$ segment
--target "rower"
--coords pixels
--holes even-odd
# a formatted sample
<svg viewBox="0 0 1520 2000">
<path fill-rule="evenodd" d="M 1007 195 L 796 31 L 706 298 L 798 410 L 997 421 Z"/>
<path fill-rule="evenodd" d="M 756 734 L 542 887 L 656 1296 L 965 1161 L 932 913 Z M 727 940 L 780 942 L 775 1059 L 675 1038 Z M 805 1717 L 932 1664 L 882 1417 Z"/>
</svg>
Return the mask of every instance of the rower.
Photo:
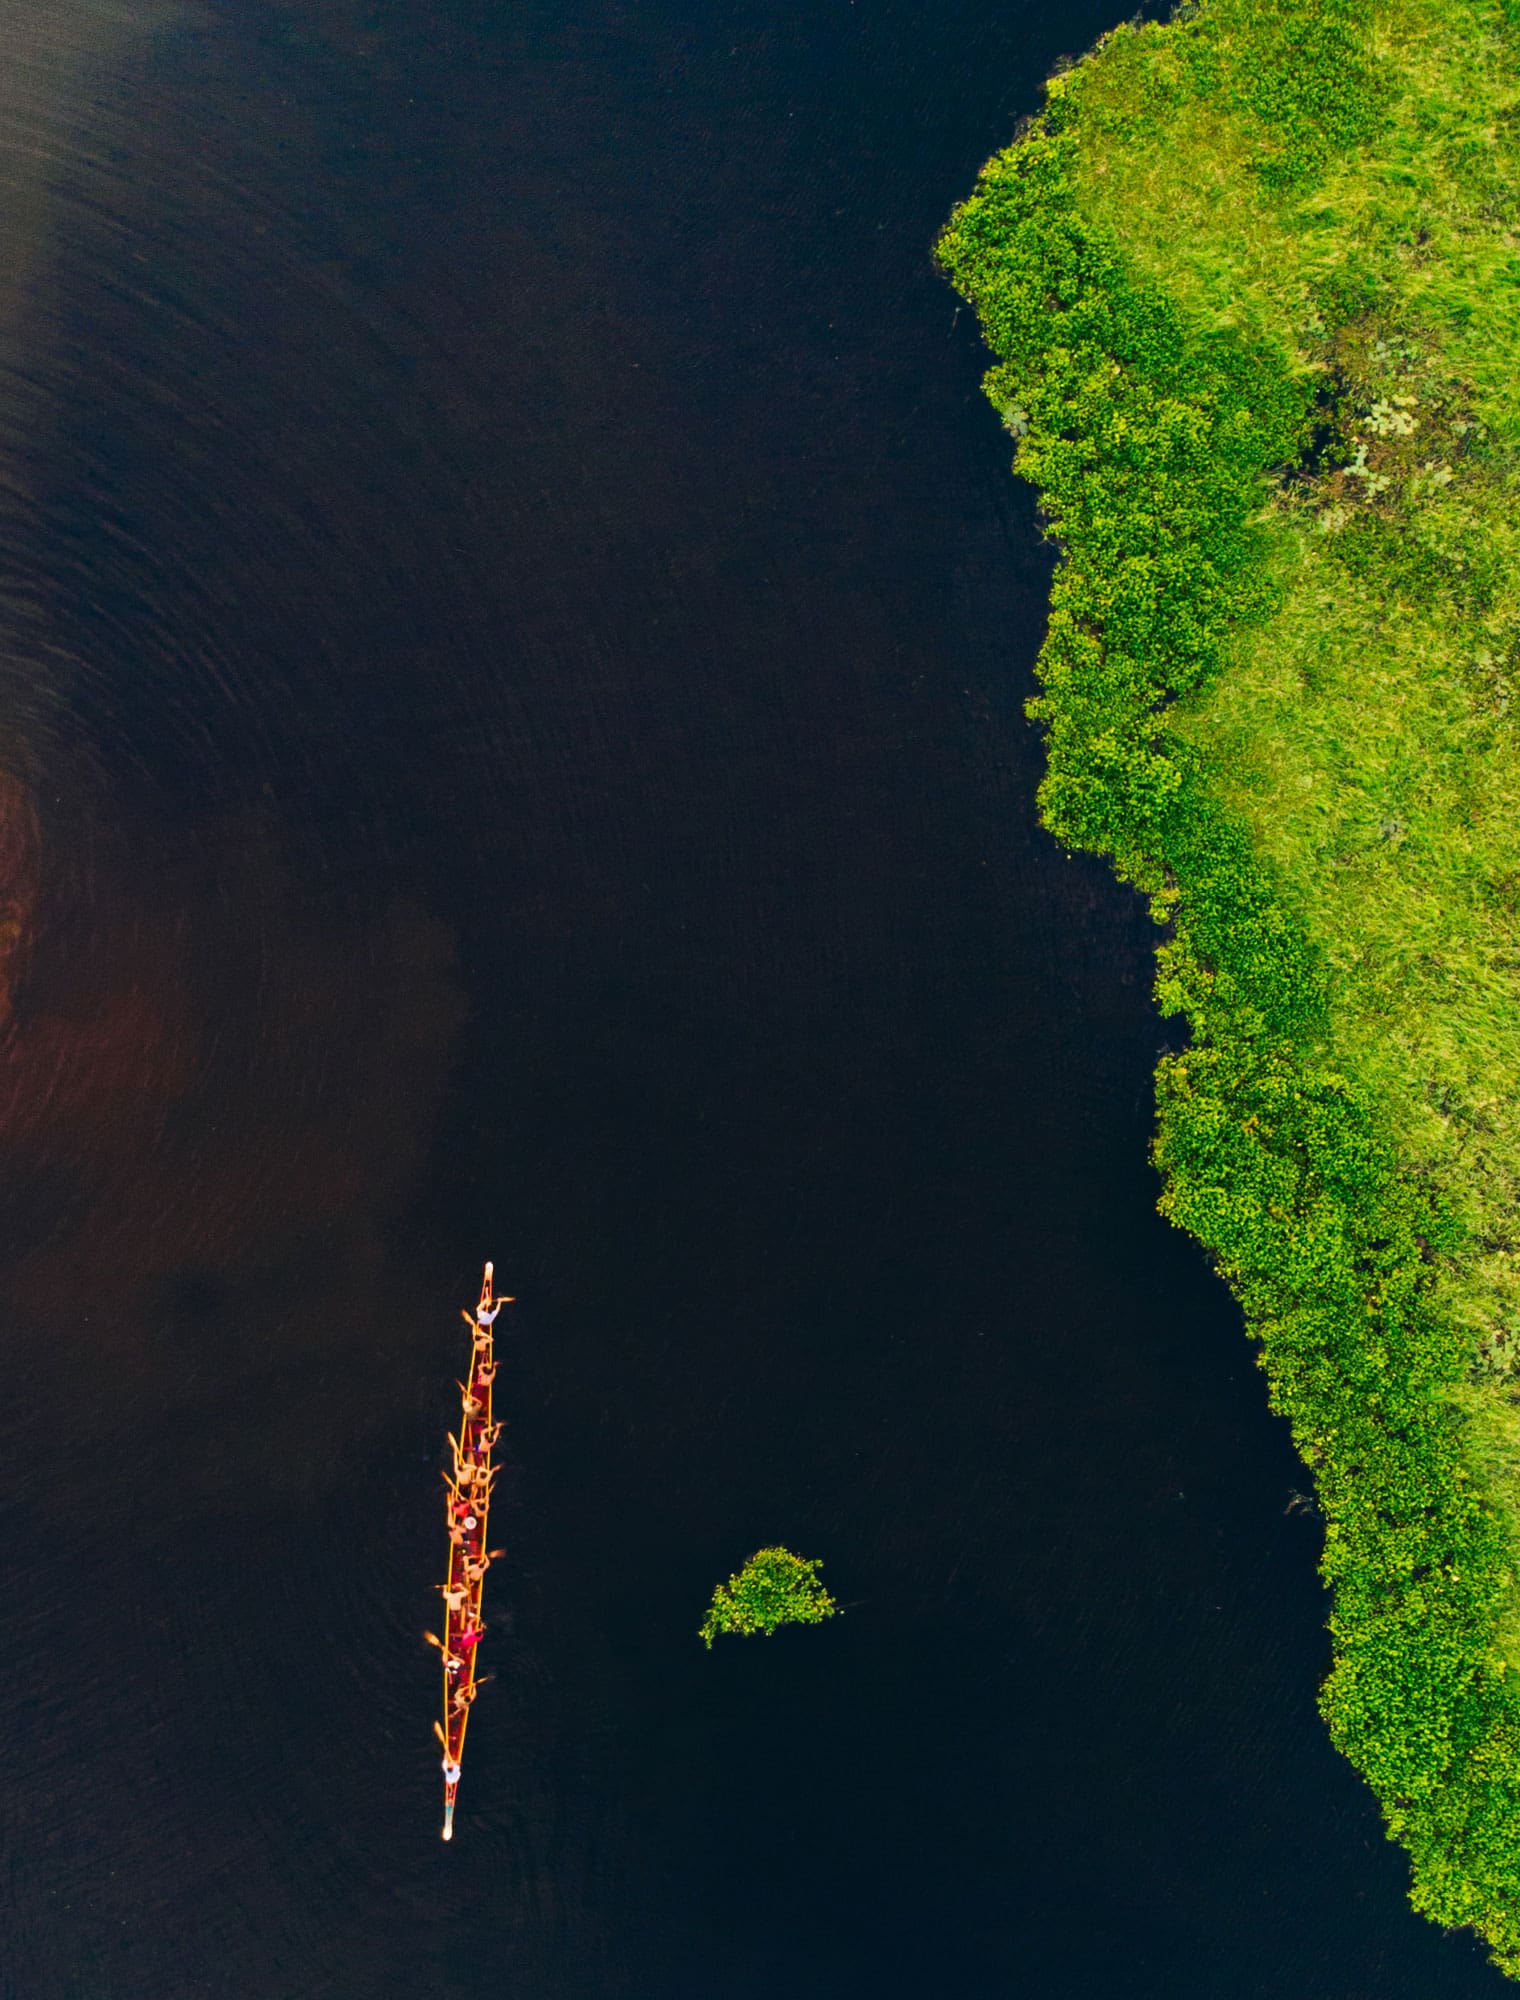
<svg viewBox="0 0 1520 2000">
<path fill-rule="evenodd" d="M 476 1387 L 481 1388 L 489 1387 L 493 1381 L 499 1365 L 494 1360 L 487 1364 L 483 1363 L 479 1368 L 476 1375 Z"/>
<path fill-rule="evenodd" d="M 463 1604 L 468 1593 L 464 1586 L 447 1582 L 438 1586 L 443 1596 L 448 1612 L 453 1618 L 460 1614 Z"/>
<path fill-rule="evenodd" d="M 445 1670 L 451 1674 L 459 1671 L 465 1663 L 463 1658 L 452 1653 L 444 1642 L 431 1632 L 424 1632 L 424 1638 L 440 1652 Z"/>
<path fill-rule="evenodd" d="M 460 1779 L 462 1768 L 459 1763 L 446 1754 L 442 1763 L 442 1771 L 446 1783 L 451 1786 L 456 1785 Z"/>
<path fill-rule="evenodd" d="M 482 1301 L 473 1314 L 461 1308 L 462 1316 L 470 1327 L 476 1344 L 485 1345 L 491 1337 L 491 1330 L 503 1304 L 515 1301 L 511 1295 L 504 1295 L 488 1308 Z"/>
</svg>

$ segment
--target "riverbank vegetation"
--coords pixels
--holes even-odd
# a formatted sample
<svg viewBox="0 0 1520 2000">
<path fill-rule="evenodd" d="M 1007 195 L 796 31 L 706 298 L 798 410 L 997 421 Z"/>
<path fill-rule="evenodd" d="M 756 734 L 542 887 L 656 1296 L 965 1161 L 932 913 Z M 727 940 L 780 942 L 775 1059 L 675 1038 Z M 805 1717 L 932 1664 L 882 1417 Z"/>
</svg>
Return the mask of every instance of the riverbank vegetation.
<svg viewBox="0 0 1520 2000">
<path fill-rule="evenodd" d="M 1061 549 L 1034 712 L 1046 734 L 1045 819 L 1061 841 L 1102 852 L 1149 898 L 1160 927 L 1158 999 L 1186 1025 L 1186 1047 L 1160 1066 L 1156 1149 L 1166 1212 L 1204 1242 L 1240 1298 L 1278 1407 L 1317 1477 L 1335 1657 L 1321 1699 L 1335 1741 L 1366 1775 L 1413 1863 L 1413 1901 L 1437 1922 L 1480 1930 L 1507 1971 L 1520 1977 L 1520 750 L 1520 53 L 1520 0 L 1201 0 L 1164 25 L 1123 26 L 1049 86 L 1047 107 L 988 168 L 939 245 L 943 266 L 976 309 L 997 360 L 986 381 Z"/>
<path fill-rule="evenodd" d="M 717 1587 L 699 1634 L 709 1651 L 718 1633 L 773 1634 L 781 1625 L 794 1622 L 820 1623 L 839 1609 L 819 1579 L 822 1561 L 802 1559 L 783 1548 L 773 1547 L 757 1551 L 728 1582 Z"/>
</svg>

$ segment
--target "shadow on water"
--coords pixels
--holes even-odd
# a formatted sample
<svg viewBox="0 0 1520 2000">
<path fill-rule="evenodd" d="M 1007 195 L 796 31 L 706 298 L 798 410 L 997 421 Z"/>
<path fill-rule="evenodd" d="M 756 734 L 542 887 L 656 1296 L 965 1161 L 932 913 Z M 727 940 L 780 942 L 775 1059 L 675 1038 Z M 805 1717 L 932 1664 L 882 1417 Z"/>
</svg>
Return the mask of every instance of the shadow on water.
<svg viewBox="0 0 1520 2000">
<path fill-rule="evenodd" d="M 1313 1713 L 1325 1649 L 1313 1520 L 1284 1510 L 1301 1478 L 1221 1290 L 1156 1218 L 1145 1152 L 1156 1041 L 1145 919 L 1097 866 L 1058 855 L 1034 823 L 1039 750 L 1021 719 L 1051 562 L 977 388 L 977 342 L 928 262 L 935 228 L 1063 51 L 1085 47 L 1111 16 L 905 0 L 780 7 L 316 0 L 136 10 L 56 0 L 4 29 L 5 285 L 0 288 L 0 761 L 25 787 L 0 839 L 2 891 L 29 914 L 0 1051 L 0 1282 L 7 1303 L 2 1441 L 6 2000 L 511 1993 L 546 2000 L 882 1995 L 1425 2000 L 1499 1990 L 1477 1953 L 1407 1914 L 1401 1861 Z M 428 1623 L 438 1559 L 437 1480 L 462 1301 L 489 1253 L 523 1298 L 508 1358 L 507 1564 L 452 1848 L 438 1842 Z M 819 1556 L 850 1613 L 825 1629 L 702 1653 L 693 1633 L 712 1582 L 772 1538 Z"/>
</svg>

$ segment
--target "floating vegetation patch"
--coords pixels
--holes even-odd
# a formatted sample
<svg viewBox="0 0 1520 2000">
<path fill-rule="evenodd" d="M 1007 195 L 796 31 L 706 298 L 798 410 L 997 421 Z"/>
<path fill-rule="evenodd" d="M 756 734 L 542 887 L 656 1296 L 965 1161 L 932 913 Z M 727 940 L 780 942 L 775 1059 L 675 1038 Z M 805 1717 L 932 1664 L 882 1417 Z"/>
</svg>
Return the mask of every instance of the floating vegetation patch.
<svg viewBox="0 0 1520 2000">
<path fill-rule="evenodd" d="M 838 1607 L 820 1581 L 821 1560 L 803 1560 L 782 1547 L 771 1547 L 756 1552 L 727 1582 L 718 1586 L 698 1634 L 710 1651 L 715 1637 L 722 1633 L 771 1635 L 786 1623 L 816 1624 L 836 1614 Z"/>
</svg>

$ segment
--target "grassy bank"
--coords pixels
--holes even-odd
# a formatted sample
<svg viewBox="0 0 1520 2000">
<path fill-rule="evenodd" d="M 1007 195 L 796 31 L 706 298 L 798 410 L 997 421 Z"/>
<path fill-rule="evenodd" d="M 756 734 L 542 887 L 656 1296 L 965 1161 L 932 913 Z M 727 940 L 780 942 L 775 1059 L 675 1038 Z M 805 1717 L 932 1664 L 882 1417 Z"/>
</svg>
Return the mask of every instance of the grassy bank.
<svg viewBox="0 0 1520 2000">
<path fill-rule="evenodd" d="M 1500 0 L 1205 1 L 1165 26 L 1123 27 L 1050 86 L 1047 109 L 985 174 L 944 235 L 940 255 L 998 356 L 987 383 L 1062 548 L 1035 712 L 1047 735 L 1044 815 L 1060 840 L 1108 854 L 1164 926 L 1157 994 L 1188 1023 L 1187 1051 L 1161 1066 L 1157 1146 L 1167 1212 L 1205 1243 L 1236 1291 L 1325 1509 L 1335 1662 L 1321 1699 L 1336 1742 L 1367 1776 L 1412 1859 L 1414 1903 L 1442 1924 L 1475 1926 L 1520 1976 L 1520 778 L 1520 239 L 1520 36 Z"/>
</svg>

